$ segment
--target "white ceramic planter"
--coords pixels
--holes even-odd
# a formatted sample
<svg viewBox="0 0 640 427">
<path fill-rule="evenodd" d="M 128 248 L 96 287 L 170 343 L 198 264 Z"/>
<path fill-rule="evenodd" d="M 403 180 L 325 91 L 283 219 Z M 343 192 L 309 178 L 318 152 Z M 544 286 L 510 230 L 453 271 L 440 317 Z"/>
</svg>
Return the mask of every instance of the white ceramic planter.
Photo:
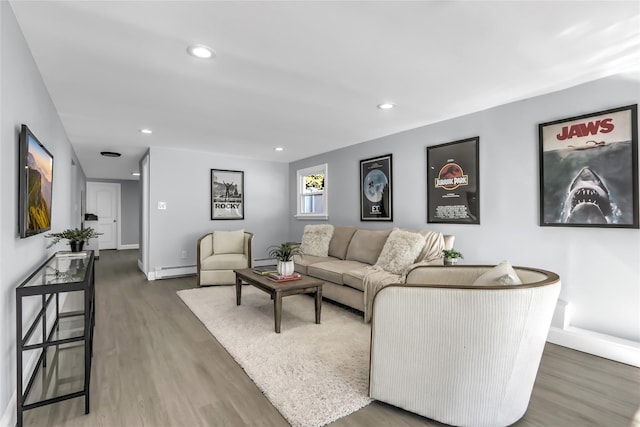
<svg viewBox="0 0 640 427">
<path fill-rule="evenodd" d="M 278 274 L 288 276 L 293 274 L 295 265 L 294 266 L 294 261 L 278 261 L 277 267 L 278 273 Z"/>
</svg>

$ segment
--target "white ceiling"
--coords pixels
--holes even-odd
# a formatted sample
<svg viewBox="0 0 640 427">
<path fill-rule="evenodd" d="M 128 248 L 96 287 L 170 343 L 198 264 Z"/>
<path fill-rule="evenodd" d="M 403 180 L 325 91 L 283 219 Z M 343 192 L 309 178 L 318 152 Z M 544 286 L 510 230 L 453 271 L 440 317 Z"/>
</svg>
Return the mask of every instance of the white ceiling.
<svg viewBox="0 0 640 427">
<path fill-rule="evenodd" d="M 613 2 L 553 1 L 343 1 L 10 1 L 79 160 L 88 178 L 130 179 L 147 147 L 170 147 L 287 162 L 487 108 L 560 89 L 616 73 L 640 69 L 640 1 Z M 199 60 L 186 54 L 188 44 L 207 44 L 217 51 L 215 60 Z M 102 150 L 119 151 L 124 155 L 117 159 L 100 157 Z M 395 102 L 396 108 L 385 112 L 375 107 L 382 102 Z M 137 131 L 146 126 L 154 131 L 150 136 Z M 275 153 L 276 145 L 286 149 Z"/>
</svg>

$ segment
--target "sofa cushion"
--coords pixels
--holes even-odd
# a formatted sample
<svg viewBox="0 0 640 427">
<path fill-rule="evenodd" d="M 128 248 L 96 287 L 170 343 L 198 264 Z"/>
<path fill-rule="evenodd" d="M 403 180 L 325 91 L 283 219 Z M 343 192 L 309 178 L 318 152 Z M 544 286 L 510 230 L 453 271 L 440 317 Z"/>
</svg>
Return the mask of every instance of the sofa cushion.
<svg viewBox="0 0 640 427">
<path fill-rule="evenodd" d="M 347 251 L 346 260 L 358 261 L 363 263 L 372 265 L 375 264 L 391 230 L 372 230 L 358 229 L 354 234 L 352 238 Z"/>
<path fill-rule="evenodd" d="M 247 256 L 243 254 L 218 254 L 216 255 L 212 255 L 206 258 L 201 261 L 201 270 L 228 270 L 248 268 Z"/>
<path fill-rule="evenodd" d="M 331 257 L 320 257 L 314 256 L 307 255 L 303 256 L 294 256 L 295 267 L 295 271 L 302 274 L 307 274 L 307 270 L 308 266 L 317 263 L 337 260 L 337 258 Z"/>
<path fill-rule="evenodd" d="M 213 254 L 244 254 L 244 230 L 238 230 L 234 231 L 213 231 Z"/>
<path fill-rule="evenodd" d="M 398 229 L 394 228 L 388 237 L 375 264 L 384 270 L 396 274 L 403 274 L 408 267 L 414 263 L 425 245 L 425 237 L 421 234 Z"/>
<path fill-rule="evenodd" d="M 328 256 L 329 246 L 333 234 L 334 228 L 331 224 L 319 224 L 315 225 L 305 225 L 301 243 L 301 249 L 305 255 L 324 257 Z"/>
<path fill-rule="evenodd" d="M 353 236 L 356 231 L 356 227 L 351 226 L 347 227 L 336 226 L 334 228 L 333 235 L 330 242 L 329 246 L 328 255 L 335 257 L 339 259 L 345 259 L 350 242 Z"/>
<path fill-rule="evenodd" d="M 334 261 L 330 261 L 313 264 L 308 266 L 307 273 L 310 276 L 337 284 L 343 285 L 343 274 L 348 271 L 353 270 L 360 267 L 364 267 L 365 265 L 357 261 L 336 260 Z"/>
<path fill-rule="evenodd" d="M 368 265 L 364 264 L 361 267 L 345 272 L 342 279 L 344 285 L 364 292 L 364 277 L 367 271 Z"/>
<path fill-rule="evenodd" d="M 503 262 L 492 268 L 481 275 L 474 281 L 473 285 L 520 285 L 522 282 L 513 268 L 508 261 L 503 261 Z"/>
</svg>

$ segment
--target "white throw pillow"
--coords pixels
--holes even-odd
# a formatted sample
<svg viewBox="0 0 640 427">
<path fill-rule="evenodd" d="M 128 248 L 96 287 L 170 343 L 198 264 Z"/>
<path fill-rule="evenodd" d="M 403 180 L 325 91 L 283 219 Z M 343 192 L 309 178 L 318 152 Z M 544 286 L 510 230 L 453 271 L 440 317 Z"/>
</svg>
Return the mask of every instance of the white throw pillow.
<svg viewBox="0 0 640 427">
<path fill-rule="evenodd" d="M 426 242 L 425 237 L 420 234 L 394 228 L 387 239 L 377 260 L 376 265 L 388 272 L 395 274 L 403 274 L 408 267 L 413 264 L 422 250 Z"/>
<path fill-rule="evenodd" d="M 213 254 L 244 254 L 244 230 L 228 231 L 213 231 Z"/>
<path fill-rule="evenodd" d="M 515 271 L 508 261 L 504 261 L 481 275 L 474 281 L 473 285 L 518 285 L 523 284 Z"/>
<path fill-rule="evenodd" d="M 304 255 L 323 257 L 327 257 L 328 255 L 329 246 L 333 233 L 334 229 L 333 225 L 325 224 L 320 224 L 316 225 L 305 225 L 301 243 L 301 248 Z"/>
</svg>

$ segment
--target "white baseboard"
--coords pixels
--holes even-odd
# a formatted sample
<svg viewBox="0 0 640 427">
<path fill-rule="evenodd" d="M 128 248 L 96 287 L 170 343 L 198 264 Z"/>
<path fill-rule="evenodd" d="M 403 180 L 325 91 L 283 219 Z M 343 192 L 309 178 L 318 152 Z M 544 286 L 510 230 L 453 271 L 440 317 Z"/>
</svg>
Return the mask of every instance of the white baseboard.
<svg viewBox="0 0 640 427">
<path fill-rule="evenodd" d="M 547 341 L 559 345 L 633 366 L 640 367 L 640 343 L 638 342 L 624 339 L 579 328 L 569 326 L 565 329 L 555 327 L 551 327 L 548 335 Z"/>
<path fill-rule="evenodd" d="M 17 414 L 16 410 L 17 400 L 16 393 L 14 392 L 11 397 L 9 401 L 8 405 L 5 409 L 1 418 L 0 419 L 0 427 L 12 427 L 16 426 L 17 422 Z"/>
<path fill-rule="evenodd" d="M 139 249 L 139 244 L 130 244 L 122 245 L 122 244 L 116 249 L 121 250 L 126 250 Z"/>
</svg>

